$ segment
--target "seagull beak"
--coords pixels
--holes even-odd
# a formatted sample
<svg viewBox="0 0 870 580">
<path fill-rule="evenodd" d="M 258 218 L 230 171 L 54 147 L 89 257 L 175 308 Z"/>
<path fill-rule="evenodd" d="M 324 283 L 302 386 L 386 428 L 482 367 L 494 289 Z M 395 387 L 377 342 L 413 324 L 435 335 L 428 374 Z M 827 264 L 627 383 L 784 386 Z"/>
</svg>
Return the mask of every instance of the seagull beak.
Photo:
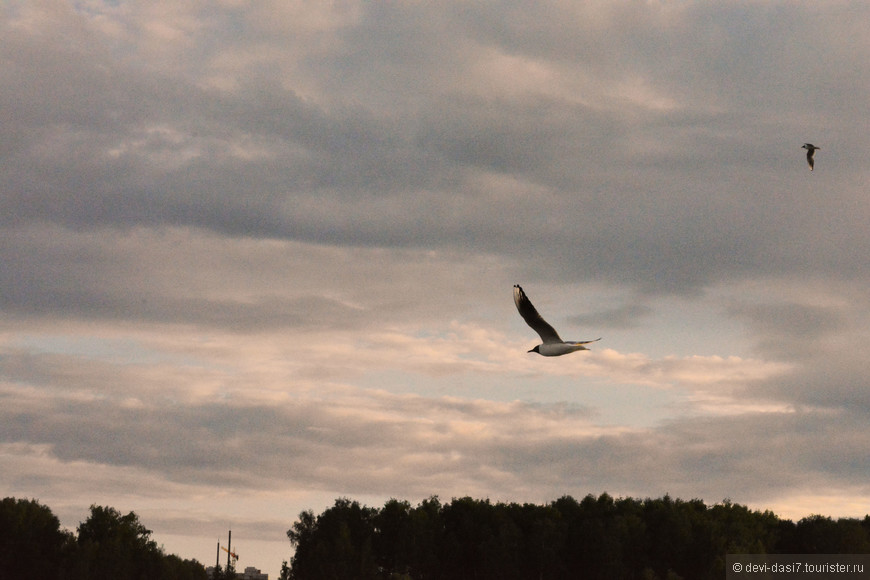
<svg viewBox="0 0 870 580">
<path fill-rule="evenodd" d="M 527 353 L 531 353 L 535 352 L 535 349 L 530 349 L 532 350 L 528 350 Z"/>
</svg>

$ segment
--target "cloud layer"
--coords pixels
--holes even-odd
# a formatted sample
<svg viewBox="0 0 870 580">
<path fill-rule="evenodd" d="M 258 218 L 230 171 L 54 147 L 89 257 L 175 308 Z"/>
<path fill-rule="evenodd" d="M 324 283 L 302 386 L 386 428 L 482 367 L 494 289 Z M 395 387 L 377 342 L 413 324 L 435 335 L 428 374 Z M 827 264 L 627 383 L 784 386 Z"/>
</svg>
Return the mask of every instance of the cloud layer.
<svg viewBox="0 0 870 580">
<path fill-rule="evenodd" d="M 210 563 L 213 536 L 231 523 L 272 550 L 297 513 L 341 495 L 369 498 L 469 495 L 542 502 L 565 493 L 728 498 L 797 518 L 811 511 L 857 516 L 866 513 L 870 399 L 866 377 L 870 264 L 868 179 L 869 7 L 854 1 L 801 6 L 779 2 L 726 6 L 708 2 L 508 3 L 217 3 L 11 2 L 0 19 L 0 459 L 5 494 L 41 498 L 74 527 L 92 502 L 135 511 L 182 550 Z M 549 361 L 525 353 L 538 339 L 515 313 L 509 289 L 517 281 L 565 338 L 605 338 L 591 351 Z M 273 575 L 287 555 L 255 551 L 251 549 Z M 799 145 L 807 140 L 821 147 L 811 174 Z"/>
</svg>

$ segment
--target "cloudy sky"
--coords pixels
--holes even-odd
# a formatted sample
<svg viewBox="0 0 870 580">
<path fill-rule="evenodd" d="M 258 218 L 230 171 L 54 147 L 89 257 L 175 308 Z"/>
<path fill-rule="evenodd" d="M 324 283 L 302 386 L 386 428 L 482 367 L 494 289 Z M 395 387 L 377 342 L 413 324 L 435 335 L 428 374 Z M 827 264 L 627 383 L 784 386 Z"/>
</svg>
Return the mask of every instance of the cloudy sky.
<svg viewBox="0 0 870 580">
<path fill-rule="evenodd" d="M 499 1 L 483 2 L 10 0 L 3 4 L 0 38 L 0 492 L 39 499 L 74 529 L 94 503 L 136 512 L 168 551 L 209 564 L 230 527 L 244 565 L 275 573 L 292 552 L 284 534 L 303 509 L 322 510 L 342 495 L 378 506 L 392 496 L 416 503 L 431 495 L 542 503 L 565 494 L 729 499 L 795 519 L 811 514 L 860 517 L 870 511 L 870 382 L 866 376 L 870 357 L 870 5 L 864 2 Z M 550 359 L 525 352 L 540 342 L 512 305 L 512 284 L 520 282 L 543 315 L 568 339 L 604 338 L 589 351 Z M 820 145 L 811 174 L 801 144 Z"/>
</svg>

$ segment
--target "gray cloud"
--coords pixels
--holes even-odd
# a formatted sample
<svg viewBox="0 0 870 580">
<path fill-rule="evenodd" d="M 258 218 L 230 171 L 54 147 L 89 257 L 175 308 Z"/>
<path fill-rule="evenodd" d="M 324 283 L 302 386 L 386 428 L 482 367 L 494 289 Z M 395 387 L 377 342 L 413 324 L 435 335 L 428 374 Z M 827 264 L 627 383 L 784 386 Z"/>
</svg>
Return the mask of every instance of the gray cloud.
<svg viewBox="0 0 870 580">
<path fill-rule="evenodd" d="M 625 494 L 664 493 L 720 499 L 729 496 L 752 502 L 770 501 L 802 485 L 865 487 L 867 436 L 862 413 L 853 408 L 834 411 L 810 409 L 789 414 L 759 413 L 723 418 L 681 418 L 650 429 L 622 432 L 595 426 L 586 410 L 565 405 L 477 402 L 428 397 L 346 392 L 270 405 L 253 404 L 235 396 L 222 403 L 176 404 L 171 389 L 155 385 L 145 392 L 124 385 L 131 378 L 115 371 L 116 386 L 95 390 L 94 377 L 76 376 L 62 360 L 46 364 L 32 359 L 16 367 L 54 369 L 40 380 L 29 370 L 29 382 L 46 384 L 26 396 L 4 389 L 2 440 L 48 446 L 60 461 L 124 466 L 159 475 L 171 482 L 266 489 L 293 484 L 338 489 L 357 494 L 391 493 L 414 497 L 440 490 L 472 489 L 476 493 L 517 497 L 532 488 L 548 495 L 602 488 Z M 62 378 L 67 386 L 66 398 L 51 392 L 51 384 Z M 15 363 L 4 357 L 6 377 L 14 377 Z M 26 486 L 27 473 L 11 485 Z M 356 396 L 366 397 L 362 409 L 353 401 Z"/>
<path fill-rule="evenodd" d="M 639 304 L 627 304 L 627 305 L 609 309 L 603 311 L 569 317 L 568 322 L 573 325 L 582 326 L 606 327 L 615 328 L 634 328 L 641 324 L 642 320 L 653 312 L 653 309 L 647 306 Z"/>
<path fill-rule="evenodd" d="M 13 223 L 50 220 L 72 227 L 190 225 L 228 234 L 369 246 L 455 247 L 538 259 L 551 277 L 561 273 L 571 279 L 602 278 L 651 292 L 688 293 L 718 282 L 803 265 L 811 272 L 829 273 L 832 264 L 859 266 L 868 242 L 863 223 L 829 197 L 850 196 L 848 172 L 829 177 L 826 204 L 809 203 L 798 143 L 808 138 L 783 122 L 776 94 L 765 93 L 773 103 L 757 103 L 756 89 L 774 69 L 788 86 L 772 83 L 783 95 L 793 92 L 792 109 L 806 99 L 805 75 L 785 76 L 800 63 L 819 61 L 815 45 L 790 41 L 803 17 L 797 9 L 745 10 L 725 15 L 709 7 L 605 9 L 588 22 L 570 7 L 553 4 L 537 13 L 472 14 L 393 6 L 388 17 L 362 12 L 354 25 L 329 32 L 339 37 L 333 57 L 309 62 L 294 53 L 302 84 L 311 77 L 339 82 L 345 96 L 336 101 L 299 98 L 292 83 L 237 68 L 234 91 L 221 91 L 172 69 L 140 68 L 90 39 L 87 18 L 70 16 L 47 23 L 76 38 L 76 52 L 7 22 L 6 58 L 15 63 L 7 87 L 14 147 L 3 166 L 4 216 Z M 531 86 L 503 96 L 471 75 L 495 57 L 545 71 L 552 85 Z M 788 167 L 791 175 L 758 194 L 771 166 Z M 515 179 L 520 189 L 505 200 L 491 176 Z M 580 22 L 587 33 L 572 42 L 564 22 Z M 655 101 L 647 91 L 674 102 L 663 109 L 640 106 Z M 554 257 L 529 248 L 558 244 L 566 249 Z M 821 20 L 825 28 L 847 15 L 835 11 Z M 540 33 L 558 15 L 566 20 L 544 37 Z M 600 24 L 623 19 L 621 35 Z M 422 63 L 436 70 L 432 79 L 420 78 Z M 443 34 L 460 35 L 444 49 Z M 835 63 L 847 55 L 827 51 Z M 570 92 L 572 74 L 582 81 Z M 602 86 L 626 93 L 609 96 Z M 804 231 L 794 238 L 796 219 Z"/>
</svg>

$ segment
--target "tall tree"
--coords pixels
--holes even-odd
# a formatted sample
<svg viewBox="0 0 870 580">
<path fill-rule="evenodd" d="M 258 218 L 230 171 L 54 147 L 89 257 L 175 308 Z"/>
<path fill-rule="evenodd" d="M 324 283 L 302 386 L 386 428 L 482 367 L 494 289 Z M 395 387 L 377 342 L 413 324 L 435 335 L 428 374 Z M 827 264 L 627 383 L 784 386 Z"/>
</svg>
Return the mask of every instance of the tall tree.
<svg viewBox="0 0 870 580">
<path fill-rule="evenodd" d="M 57 572 L 61 567 L 66 549 L 73 541 L 72 535 L 61 530 L 59 521 L 49 508 L 34 500 L 17 499 L 8 497 L 0 501 L 0 575 L 23 580 L 51 578 L 56 576 Z"/>
<path fill-rule="evenodd" d="M 139 580 L 158 576 L 163 555 L 154 541 L 150 539 L 151 531 L 141 524 L 137 515 L 133 512 L 123 515 L 114 508 L 91 505 L 91 516 L 78 526 L 78 543 L 81 553 L 80 564 L 86 577 L 92 580 Z"/>
<path fill-rule="evenodd" d="M 338 580 L 349 579 L 368 580 L 377 578 L 377 566 L 373 549 L 374 528 L 373 519 L 376 510 L 362 506 L 357 502 L 343 498 L 336 500 L 334 506 L 315 518 L 312 512 L 302 512 L 299 520 L 286 534 L 297 550 L 292 559 L 292 577 L 296 580 Z"/>
</svg>

